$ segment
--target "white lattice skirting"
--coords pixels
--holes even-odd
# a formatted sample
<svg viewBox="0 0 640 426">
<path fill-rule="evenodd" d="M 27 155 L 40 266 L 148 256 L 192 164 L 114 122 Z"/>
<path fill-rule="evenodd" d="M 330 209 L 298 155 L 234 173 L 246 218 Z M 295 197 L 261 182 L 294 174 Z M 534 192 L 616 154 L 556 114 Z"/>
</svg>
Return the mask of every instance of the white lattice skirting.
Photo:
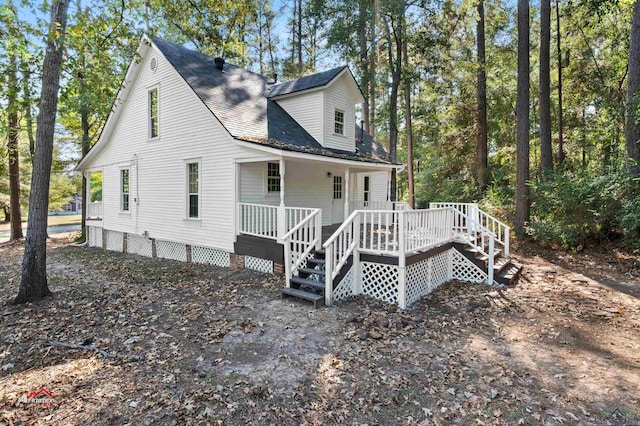
<svg viewBox="0 0 640 426">
<path fill-rule="evenodd" d="M 482 283 L 486 283 L 488 279 L 488 274 L 481 269 L 456 250 L 452 248 L 452 259 L 451 263 L 452 267 L 452 278 L 457 279 L 461 281 L 480 284 Z"/>
<path fill-rule="evenodd" d="M 123 233 L 118 231 L 106 230 L 106 249 L 112 251 L 123 252 Z"/>
<path fill-rule="evenodd" d="M 245 258 L 245 268 L 265 273 L 273 273 L 273 262 L 269 260 L 259 258 L 246 255 Z"/>
<path fill-rule="evenodd" d="M 161 258 L 186 262 L 187 260 L 186 245 L 181 243 L 160 240 L 156 240 L 156 247 L 157 257 Z"/>
<path fill-rule="evenodd" d="M 451 249 L 417 263 L 410 265 L 406 268 L 406 305 L 408 306 L 415 302 L 425 295 L 430 293 L 446 282 L 451 280 L 450 255 Z"/>
<path fill-rule="evenodd" d="M 222 267 L 230 267 L 230 257 L 229 253 L 224 251 L 210 248 L 197 246 L 192 246 L 192 261 L 195 263 L 201 263 L 214 265 Z"/>
<path fill-rule="evenodd" d="M 334 289 L 332 294 L 334 302 L 344 300 L 353 295 L 353 267 L 351 267 L 340 282 Z"/>
<path fill-rule="evenodd" d="M 149 257 L 152 257 L 153 253 L 152 248 L 152 242 L 150 239 L 143 236 L 132 234 L 127 234 L 127 252 L 129 253 L 136 254 Z"/>
<path fill-rule="evenodd" d="M 397 265 L 380 264 L 369 262 L 361 262 L 361 285 L 362 293 L 382 301 L 395 304 L 398 303 L 398 277 L 399 269 Z"/>
<path fill-rule="evenodd" d="M 87 228 L 87 239 L 89 247 L 102 247 L 102 228 L 100 227 L 91 226 Z"/>
</svg>

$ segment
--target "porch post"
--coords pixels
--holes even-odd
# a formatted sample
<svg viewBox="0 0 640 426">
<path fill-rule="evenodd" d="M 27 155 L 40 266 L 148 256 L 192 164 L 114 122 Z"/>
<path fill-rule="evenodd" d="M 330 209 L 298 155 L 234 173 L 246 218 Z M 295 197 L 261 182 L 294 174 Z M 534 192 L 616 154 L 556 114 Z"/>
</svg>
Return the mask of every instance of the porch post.
<svg viewBox="0 0 640 426">
<path fill-rule="evenodd" d="M 348 218 L 350 213 L 349 209 L 349 205 L 350 199 L 349 201 L 350 175 L 350 169 L 347 167 L 345 170 L 344 192 L 344 221 Z"/>
<path fill-rule="evenodd" d="M 283 158 L 279 158 L 279 163 L 280 187 L 280 204 L 277 211 L 277 236 L 278 240 L 281 240 L 287 232 L 286 214 L 285 201 L 285 162 Z"/>
<path fill-rule="evenodd" d="M 361 228 L 361 218 L 359 213 L 354 219 L 353 225 L 354 233 L 354 240 L 356 244 L 353 252 L 352 273 L 352 295 L 358 295 L 362 293 L 361 273 L 360 268 L 360 250 Z"/>
<path fill-rule="evenodd" d="M 234 216 L 236 219 L 234 222 L 234 241 L 236 241 L 240 231 L 241 227 L 241 212 L 239 208 L 240 198 L 240 166 L 235 158 L 234 161 L 234 198 L 233 202 Z"/>
<path fill-rule="evenodd" d="M 406 246 L 405 213 L 404 211 L 398 211 L 399 221 L 399 242 L 398 265 L 398 304 L 401 309 L 406 309 L 406 252 L 405 254 Z"/>
</svg>

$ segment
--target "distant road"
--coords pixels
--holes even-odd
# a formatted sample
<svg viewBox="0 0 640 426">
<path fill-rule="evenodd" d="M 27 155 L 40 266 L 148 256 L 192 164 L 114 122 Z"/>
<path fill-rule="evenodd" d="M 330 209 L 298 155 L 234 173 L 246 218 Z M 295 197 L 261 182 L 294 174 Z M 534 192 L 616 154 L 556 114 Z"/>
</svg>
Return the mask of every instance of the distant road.
<svg viewBox="0 0 640 426">
<path fill-rule="evenodd" d="M 72 232 L 81 230 L 81 224 L 70 224 L 66 225 L 59 225 L 49 226 L 47 229 L 47 233 L 50 235 L 61 233 Z M 10 234 L 10 230 L 2 230 L 0 233 L 0 242 L 8 240 Z M 26 228 L 24 232 L 26 235 Z"/>
</svg>

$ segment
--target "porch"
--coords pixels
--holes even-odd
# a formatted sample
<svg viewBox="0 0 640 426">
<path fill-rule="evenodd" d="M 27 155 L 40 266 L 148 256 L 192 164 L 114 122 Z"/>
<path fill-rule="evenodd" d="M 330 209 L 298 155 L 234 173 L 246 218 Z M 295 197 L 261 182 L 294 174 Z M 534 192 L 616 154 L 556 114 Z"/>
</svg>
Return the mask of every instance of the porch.
<svg viewBox="0 0 640 426">
<path fill-rule="evenodd" d="M 352 295 L 366 294 L 405 308 L 441 284 L 452 279 L 489 284 L 510 283 L 520 273 L 520 267 L 509 261 L 509 227 L 481 210 L 475 204 L 447 203 L 431 204 L 429 209 L 411 210 L 403 203 L 388 203 L 385 209 L 354 209 L 343 223 L 323 226 L 321 222 L 321 209 L 281 208 L 256 205 L 241 205 L 238 225 L 239 233 L 277 241 L 281 247 L 286 279 L 283 295 L 289 295 L 328 305 Z M 283 236 L 278 229 L 287 230 Z"/>
</svg>

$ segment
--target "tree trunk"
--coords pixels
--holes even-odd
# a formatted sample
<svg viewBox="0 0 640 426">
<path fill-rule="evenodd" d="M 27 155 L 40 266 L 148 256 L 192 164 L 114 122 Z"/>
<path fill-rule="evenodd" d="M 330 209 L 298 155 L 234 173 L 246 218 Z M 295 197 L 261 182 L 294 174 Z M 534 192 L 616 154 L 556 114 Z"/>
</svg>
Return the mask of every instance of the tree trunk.
<svg viewBox="0 0 640 426">
<path fill-rule="evenodd" d="M 551 0 L 541 0 L 540 37 L 539 94 L 540 151 L 540 160 L 543 178 L 547 174 L 553 170 L 552 148 L 551 135 L 551 114 L 550 91 L 550 49 L 551 33 L 550 29 L 551 23 Z"/>
<path fill-rule="evenodd" d="M 628 67 L 626 116 L 625 134 L 626 143 L 627 169 L 630 176 L 635 177 L 640 176 L 640 160 L 638 146 L 638 142 L 640 139 L 640 126 L 638 112 L 640 108 L 640 0 L 636 0 L 633 9 L 632 25 L 629 50 Z"/>
<path fill-rule="evenodd" d="M 516 125 L 516 180 L 515 203 L 515 233 L 520 236 L 525 236 L 525 225 L 530 219 L 530 205 L 528 181 L 529 177 L 529 91 L 530 87 L 529 76 L 529 5 L 528 0 L 518 0 L 518 61 L 517 84 Z"/>
<path fill-rule="evenodd" d="M 484 4 L 484 0 L 478 0 L 477 7 L 478 18 L 477 25 L 477 60 L 478 64 L 477 79 L 477 172 L 477 177 L 480 188 L 484 191 L 488 183 L 488 177 L 487 173 L 488 165 L 487 123 L 486 79 L 485 40 L 485 27 Z"/>
<path fill-rule="evenodd" d="M 407 41 L 403 39 L 402 48 L 403 54 L 405 75 L 404 82 L 405 114 L 405 120 L 407 143 L 407 162 L 408 200 L 411 208 L 415 208 L 414 170 L 413 169 L 413 143 L 412 120 L 411 93 L 411 78 L 408 74 L 409 64 Z"/>
<path fill-rule="evenodd" d="M 302 0 L 297 0 L 298 6 L 297 5 L 298 10 L 297 33 L 297 57 L 298 71 L 300 75 L 303 69 L 302 46 Z"/>
<path fill-rule="evenodd" d="M 360 75 L 363 76 L 361 83 L 362 83 L 362 88 L 365 98 L 361 105 L 362 120 L 364 121 L 363 128 L 369 133 L 370 122 L 368 97 L 369 95 L 369 64 L 367 38 L 367 18 L 366 14 L 367 8 L 367 0 L 359 0 L 358 32 L 359 36 L 360 62 Z"/>
<path fill-rule="evenodd" d="M 17 59 L 15 54 L 9 55 L 9 64 L 7 72 L 7 85 L 8 99 L 7 110 L 8 114 L 7 131 L 7 150 L 9 166 L 10 208 L 10 240 L 13 241 L 23 237 L 21 221 L 20 196 L 20 179 L 19 156 L 19 123 L 17 94 L 18 90 L 17 69 Z"/>
<path fill-rule="evenodd" d="M 399 1 L 397 18 L 398 22 L 397 27 L 389 29 L 389 37 L 388 47 L 389 63 L 392 69 L 392 80 L 389 104 L 389 125 L 390 129 L 389 142 L 389 149 L 390 159 L 392 163 L 397 163 L 398 126 L 397 107 L 399 89 L 402 71 L 402 48 L 404 3 Z M 397 177 L 396 168 L 391 171 L 390 193 L 390 201 L 397 201 Z M 391 34 L 392 29 L 395 43 L 391 42 Z M 393 50 L 395 44 L 395 61 Z"/>
<path fill-rule="evenodd" d="M 89 111 L 88 102 L 86 98 L 86 90 L 83 77 L 86 71 L 85 55 L 83 50 L 80 54 L 81 56 L 80 61 L 83 71 L 81 75 L 79 84 L 81 101 L 80 113 L 82 134 L 81 141 L 81 153 L 83 159 L 86 156 L 90 148 L 90 134 Z M 86 218 L 88 201 L 86 196 L 87 192 L 87 180 L 84 174 L 82 176 L 82 204 L 81 227 L 84 235 L 86 236 Z"/>
<path fill-rule="evenodd" d="M 28 217 L 28 228 L 22 267 L 22 274 L 19 292 L 13 303 L 22 303 L 39 299 L 50 294 L 47 283 L 46 268 L 46 243 L 49 189 L 53 147 L 53 141 L 58 99 L 59 82 L 63 53 L 63 48 L 69 0 L 56 0 L 51 7 L 51 18 L 46 53 L 43 61 L 40 106 L 37 122 L 36 139 L 36 149 L 34 157 L 30 197 L 30 207 Z"/>
<path fill-rule="evenodd" d="M 563 138 L 563 117 L 562 94 L 562 61 L 561 38 L 560 15 L 560 10 L 559 6 L 560 0 L 556 0 L 556 16 L 557 32 L 556 36 L 557 48 L 558 76 L 558 166 L 560 166 L 564 163 L 565 157 Z"/>
</svg>

